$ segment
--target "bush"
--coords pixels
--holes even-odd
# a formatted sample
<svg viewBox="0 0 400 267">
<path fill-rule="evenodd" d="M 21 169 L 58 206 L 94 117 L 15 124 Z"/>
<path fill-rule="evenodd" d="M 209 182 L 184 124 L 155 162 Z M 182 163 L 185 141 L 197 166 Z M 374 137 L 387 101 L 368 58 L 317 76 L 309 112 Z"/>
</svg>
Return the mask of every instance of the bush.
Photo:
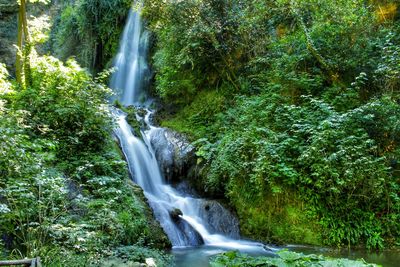
<svg viewBox="0 0 400 267">
<path fill-rule="evenodd" d="M 30 136 L 35 136 L 52 139 L 57 142 L 58 148 L 57 156 L 61 159 L 76 154 L 87 151 L 97 151 L 101 149 L 111 130 L 111 122 L 107 107 L 104 100 L 110 93 L 110 89 L 92 80 L 91 76 L 83 69 L 78 66 L 75 61 L 69 60 L 65 65 L 55 58 L 46 56 L 37 59 L 32 68 L 32 86 L 23 91 L 17 91 L 10 96 L 12 101 L 13 109 L 28 111 L 30 118 L 28 123 L 31 130 Z"/>
<path fill-rule="evenodd" d="M 293 190 L 298 193 L 318 219 L 325 232 L 325 242 L 329 244 L 358 244 L 365 241 L 370 247 L 383 247 L 383 236 L 389 239 L 398 235 L 398 230 L 386 232 L 385 228 L 392 228 L 394 221 L 389 222 L 385 219 L 398 213 L 399 203 L 396 188 L 396 178 L 390 170 L 391 160 L 396 152 L 378 148 L 380 138 L 372 134 L 378 122 L 382 123 L 380 131 L 388 127 L 387 132 L 394 133 L 398 131 L 396 124 L 392 124 L 390 118 L 398 118 L 400 114 L 399 106 L 389 100 L 375 101 L 347 113 L 336 113 L 332 107 L 321 101 L 305 97 L 301 106 L 281 105 L 272 104 L 263 96 L 240 100 L 238 108 L 230 110 L 220 123 L 225 131 L 221 133 L 214 144 L 204 141 L 200 143 L 198 155 L 207 160 L 208 168 L 207 188 L 212 191 L 225 191 L 239 210 L 244 210 L 247 205 L 252 206 L 267 198 L 269 194 L 284 195 L 285 190 Z M 366 121 L 368 117 L 374 120 L 373 128 Z M 385 141 L 393 145 L 395 140 L 389 141 L 386 136 Z"/>
</svg>

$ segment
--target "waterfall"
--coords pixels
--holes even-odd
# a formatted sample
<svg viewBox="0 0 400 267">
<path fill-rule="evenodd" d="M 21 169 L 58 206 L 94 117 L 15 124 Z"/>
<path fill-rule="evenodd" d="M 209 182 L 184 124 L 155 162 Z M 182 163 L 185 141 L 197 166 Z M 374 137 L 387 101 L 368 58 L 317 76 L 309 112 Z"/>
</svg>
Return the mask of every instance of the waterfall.
<svg viewBox="0 0 400 267">
<path fill-rule="evenodd" d="M 145 91 L 141 89 L 147 87 L 149 81 L 150 73 L 147 62 L 148 36 L 146 32 L 142 32 L 142 26 L 139 12 L 137 12 L 130 10 L 127 23 L 124 30 L 119 50 L 114 62 L 114 64 L 117 70 L 112 77 L 110 86 L 114 91 L 117 96 L 117 98 L 122 104 L 127 106 L 137 104 L 146 99 Z"/>
<path fill-rule="evenodd" d="M 115 132 L 120 142 L 121 147 L 126 158 L 132 178 L 143 190 L 156 217 L 165 231 L 174 247 L 198 246 L 203 244 L 213 246 L 236 249 L 252 248 L 257 247 L 261 248 L 263 244 L 238 240 L 240 234 L 237 228 L 230 237 L 217 232 L 215 229 L 222 229 L 228 225 L 233 228 L 231 221 L 235 219 L 231 214 L 216 203 L 182 194 L 171 186 L 167 184 L 161 172 L 150 140 L 159 136 L 162 129 L 152 125 L 151 117 L 154 112 L 140 102 L 145 99 L 146 81 L 146 76 L 149 72 L 146 62 L 147 44 L 147 35 L 143 32 L 139 12 L 131 11 L 121 40 L 120 49 L 115 61 L 115 66 L 118 70 L 112 75 L 111 86 L 115 91 L 121 103 L 126 106 L 135 105 L 138 109 L 142 108 L 145 112 L 139 112 L 143 116 L 137 115 L 137 119 L 145 126 L 141 131 L 141 136 L 135 136 L 131 127 L 126 120 L 126 114 L 118 109 L 114 111 L 118 126 Z M 216 205 L 219 214 L 213 214 L 213 218 L 221 216 L 218 220 L 210 219 L 210 214 L 206 211 L 210 209 L 209 205 Z"/>
</svg>

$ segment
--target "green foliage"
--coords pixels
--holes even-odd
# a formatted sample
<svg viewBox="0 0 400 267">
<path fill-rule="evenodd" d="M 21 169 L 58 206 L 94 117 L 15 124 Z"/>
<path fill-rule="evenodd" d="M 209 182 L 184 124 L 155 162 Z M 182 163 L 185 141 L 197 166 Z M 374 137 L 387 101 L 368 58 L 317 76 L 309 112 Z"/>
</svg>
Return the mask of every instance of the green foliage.
<svg viewBox="0 0 400 267">
<path fill-rule="evenodd" d="M 0 95 L 2 95 L 6 93 L 10 90 L 11 86 L 11 83 L 7 80 L 8 76 L 7 78 L 8 73 L 4 65 L 2 64 L 0 64 Z"/>
<path fill-rule="evenodd" d="M 161 248 L 169 247 L 168 241 L 158 225 L 153 220 L 152 215 L 144 200 L 143 193 L 131 186 L 125 162 L 122 160 L 121 153 L 112 138 L 112 120 L 105 101 L 110 91 L 101 81 L 108 75 L 104 74 L 94 79 L 71 59 L 65 64 L 54 58 L 46 56 L 37 58 L 32 61 L 32 85 L 22 90 L 8 81 L 6 72 L 1 68 L 0 83 L 5 86 L 0 96 L 0 230 L 7 258 L 41 256 L 45 264 L 51 266 L 77 266 L 97 264 L 112 255 L 117 247 L 136 244 L 138 252 L 143 246 L 150 247 L 139 253 L 161 255 L 150 248 Z"/>
<path fill-rule="evenodd" d="M 214 267 L 230 266 L 235 267 L 244 266 L 249 267 L 253 266 L 272 267 L 287 267 L 302 266 L 306 267 L 311 266 L 354 267 L 373 267 L 378 265 L 366 263 L 364 260 L 359 260 L 355 261 L 346 259 L 337 259 L 320 256 L 312 254 L 310 255 L 305 255 L 301 253 L 292 252 L 287 250 L 278 251 L 278 257 L 274 258 L 270 257 L 253 257 L 238 253 L 234 251 L 228 252 L 218 255 L 212 259 L 211 266 Z"/>
<path fill-rule="evenodd" d="M 374 71 L 375 62 L 380 60 L 380 49 L 387 28 L 378 27 L 373 6 L 365 4 L 364 1 L 342 1 L 338 7 L 337 1 L 326 1 L 317 5 L 309 1 L 278 1 L 265 5 L 262 1 L 236 2 L 220 0 L 208 1 L 181 1 L 175 2 L 153 1 L 145 1 L 143 13 L 149 21 L 149 26 L 155 32 L 158 43 L 154 50 L 154 65 L 157 71 L 157 91 L 161 97 L 178 104 L 184 104 L 192 101 L 196 92 L 210 88 L 219 88 L 226 84 L 224 91 L 249 93 L 263 88 L 248 88 L 247 83 L 256 85 L 268 78 L 268 82 L 284 85 L 283 91 L 296 100 L 300 94 L 322 94 L 321 87 L 330 84 L 343 86 L 362 70 L 369 73 Z M 376 87 L 369 83 L 371 87 L 365 95 L 375 91 Z"/>
<path fill-rule="evenodd" d="M 400 49 L 399 45 L 400 41 L 398 37 L 393 32 L 389 32 L 386 37 L 385 43 L 381 46 L 382 52 L 382 59 L 379 64 L 375 72 L 376 77 L 375 78 L 376 82 L 381 86 L 386 89 L 386 92 L 393 94 L 398 93 L 398 89 L 400 84 L 400 66 Z"/>
<path fill-rule="evenodd" d="M 211 125 L 215 123 L 216 119 L 215 115 L 221 113 L 225 108 L 225 104 L 227 101 L 225 97 L 219 93 L 215 91 L 203 91 L 198 94 L 194 101 L 184 108 L 173 118 L 166 118 L 161 122 L 162 126 L 166 127 L 170 127 L 176 129 L 189 135 L 194 138 L 201 138 L 207 135 L 208 130 L 206 126 Z"/>
<path fill-rule="evenodd" d="M 393 0 L 383 4 L 376 1 L 305 1 L 229 1 L 221 0 L 164 2 L 166 1 L 144 1 L 143 13 L 158 42 L 153 49 L 153 63 L 156 73 L 156 91 L 165 103 L 172 103 L 171 114 L 162 114 L 162 125 L 189 134 L 197 148 L 199 180 L 210 194 L 225 195 L 237 210 L 243 232 L 250 237 L 277 242 L 303 242 L 353 246 L 362 244 L 369 248 L 379 248 L 398 244 L 400 235 L 399 220 L 399 117 L 399 38 L 398 17 L 392 15 L 399 7 Z"/>
<path fill-rule="evenodd" d="M 281 105 L 270 102 L 271 97 L 259 96 L 250 98 L 240 98 L 237 102 L 237 108 L 229 110 L 219 123 L 219 129 L 225 129 L 212 146 L 209 141 L 201 142 L 198 155 L 208 160 L 206 187 L 212 191 L 225 191 L 238 209 L 244 212 L 251 203 L 262 203 L 271 193 L 278 195 L 289 189 L 300 193 L 302 199 L 308 203 L 310 212 L 319 219 L 320 224 L 324 230 L 325 242 L 329 244 L 357 244 L 364 241 L 370 247 L 383 247 L 383 235 L 390 239 L 399 234 L 394 221 L 388 222 L 387 217 L 398 216 L 399 208 L 396 181 L 389 171 L 390 162 L 396 152 L 387 150 L 396 146 L 398 131 L 397 123 L 390 121 L 400 117 L 400 110 L 397 104 L 388 99 L 375 101 L 346 113 L 337 113 L 331 106 L 321 101 L 305 97 L 301 106 Z M 378 128 L 380 132 L 386 127 L 388 132 L 392 134 L 390 138 L 375 136 L 375 125 L 384 124 Z M 369 117 L 375 122 L 370 126 L 367 121 Z M 379 144 L 384 140 L 385 144 Z M 384 228 L 393 229 L 388 231 Z"/>
<path fill-rule="evenodd" d="M 146 111 L 140 108 L 138 108 L 134 106 L 130 106 L 128 107 L 121 107 L 119 108 L 125 112 L 126 112 L 127 116 L 126 118 L 129 124 L 132 128 L 136 137 L 142 138 L 141 131 L 145 126 L 143 121 L 141 121 L 137 120 L 137 115 L 139 115 L 142 117 L 144 117 L 146 113 Z"/>
<path fill-rule="evenodd" d="M 239 90 L 239 85 L 236 81 L 236 74 L 240 66 L 239 61 L 244 55 L 246 47 L 239 38 L 236 30 L 243 16 L 240 10 L 241 3 L 222 0 L 218 1 L 208 0 L 206 1 L 180 1 L 168 3 L 161 1 L 144 1 L 144 16 L 148 18 L 150 26 L 155 32 L 158 40 L 156 52 L 154 56 L 154 64 L 159 74 L 156 76 L 157 90 L 160 96 L 177 104 L 183 104 L 192 101 L 193 97 L 201 88 L 228 87 L 232 90 Z M 162 10 L 162 15 L 158 16 L 152 14 L 153 10 Z"/>
<path fill-rule="evenodd" d="M 104 100 L 106 96 L 110 94 L 109 89 L 97 83 L 91 79 L 87 72 L 78 66 L 75 61 L 70 60 L 64 65 L 58 60 L 52 57 L 42 57 L 37 60 L 32 68 L 32 77 L 33 83 L 30 87 L 11 96 L 12 100 L 13 108 L 17 110 L 25 110 L 32 118 L 28 125 L 31 129 L 31 135 L 54 139 L 58 144 L 58 155 L 61 159 L 67 155 L 76 154 L 80 151 L 83 145 L 89 150 L 99 150 L 110 132 L 111 121 Z"/>
</svg>

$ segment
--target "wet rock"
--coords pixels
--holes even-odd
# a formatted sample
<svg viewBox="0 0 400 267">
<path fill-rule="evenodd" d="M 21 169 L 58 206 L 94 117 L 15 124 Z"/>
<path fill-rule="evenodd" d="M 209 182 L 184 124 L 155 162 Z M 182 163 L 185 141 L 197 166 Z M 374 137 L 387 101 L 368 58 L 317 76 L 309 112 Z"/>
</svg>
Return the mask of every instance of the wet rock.
<svg viewBox="0 0 400 267">
<path fill-rule="evenodd" d="M 179 209 L 176 208 L 171 211 L 170 212 L 170 216 L 175 222 L 178 221 L 179 221 L 180 217 L 181 216 L 183 215 L 182 211 Z"/>
<path fill-rule="evenodd" d="M 195 197 L 199 198 L 201 197 L 198 193 L 192 186 L 189 182 L 190 181 L 183 180 L 173 185 L 176 190 L 184 196 L 191 197 Z"/>
<path fill-rule="evenodd" d="M 193 228 L 190 224 L 180 217 L 178 217 L 179 219 L 176 223 L 176 224 L 179 229 L 183 233 L 185 240 L 185 244 L 189 246 L 199 246 L 204 244 L 204 241 L 200 234 Z"/>
<path fill-rule="evenodd" d="M 168 181 L 177 180 L 181 177 L 186 175 L 189 169 L 193 164 L 195 156 L 194 152 L 194 148 L 187 140 L 184 135 L 177 133 L 169 129 L 161 129 L 161 128 L 152 132 L 151 138 L 150 140 L 160 167 L 164 176 Z"/>
<path fill-rule="evenodd" d="M 155 246 L 160 249 L 171 248 L 172 246 L 171 242 L 162 228 L 159 221 L 156 220 L 156 216 L 153 211 L 150 207 L 150 204 L 148 200 L 145 196 L 142 188 L 136 184 L 132 180 L 128 180 L 128 184 L 130 188 L 137 198 L 144 204 L 143 211 L 147 219 L 147 221 L 151 230 L 153 238 L 156 240 Z"/>
</svg>

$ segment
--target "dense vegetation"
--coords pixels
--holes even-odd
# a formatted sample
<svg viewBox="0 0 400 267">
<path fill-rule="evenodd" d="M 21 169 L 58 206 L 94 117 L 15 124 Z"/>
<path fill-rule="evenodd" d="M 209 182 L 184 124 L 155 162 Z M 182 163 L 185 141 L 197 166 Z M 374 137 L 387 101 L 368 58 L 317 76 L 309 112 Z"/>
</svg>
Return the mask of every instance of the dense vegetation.
<svg viewBox="0 0 400 267">
<path fill-rule="evenodd" d="M 100 261 L 121 251 L 130 256 L 130 260 L 143 261 L 145 257 L 159 254 L 141 247 L 146 246 L 162 248 L 168 247 L 168 241 L 157 224 L 152 220 L 152 214 L 146 205 L 141 190 L 130 184 L 126 166 L 111 134 L 113 124 L 105 102 L 105 97 L 110 91 L 100 83 L 100 77 L 94 80 L 72 60 L 64 64 L 52 57 L 38 57 L 32 65 L 32 85 L 24 89 L 7 80 L 5 69 L 2 66 L 0 81 L 2 87 L 0 106 L 1 117 L 0 124 L 1 140 L 0 155 L 0 189 L 1 201 L 0 232 L 5 242 L 1 244 L 10 257 L 33 256 L 42 255 L 46 264 L 71 266 Z M 138 245 L 137 249 L 125 247 L 134 244 Z"/>
<path fill-rule="evenodd" d="M 141 189 L 131 182 L 125 162 L 112 134 L 114 125 L 107 101 L 112 92 L 105 84 L 110 73 L 106 71 L 94 78 L 74 60 L 70 59 L 63 62 L 51 56 L 39 56 L 35 48 L 42 53 L 57 47 L 54 39 L 66 32 L 64 27 L 53 28 L 59 25 L 50 20 L 49 15 L 54 15 L 59 9 L 69 13 L 71 7 L 49 5 L 49 1 L 0 2 L 0 12 L 17 13 L 20 18 L 14 40 L 7 40 L 18 44 L 14 80 L 0 61 L 0 260 L 41 256 L 44 266 L 111 266 L 144 263 L 147 258 L 153 258 L 159 266 L 168 265 L 171 259 L 162 250 L 170 247 L 170 243 L 153 216 Z M 112 45 L 118 46 L 119 32 L 113 29 L 113 34 L 102 32 L 102 40 L 84 37 L 91 29 L 80 23 L 81 35 L 68 36 L 76 38 L 81 37 L 81 45 L 89 45 L 83 41 L 102 44 L 113 38 Z M 93 3 L 77 1 L 73 16 L 91 18 L 78 13 L 90 9 Z M 120 12 L 120 21 L 116 23 L 121 28 L 130 6 L 126 4 L 118 10 L 109 6 L 105 9 Z M 76 30 L 78 25 L 63 22 L 63 26 Z M 108 49 L 101 58 L 112 57 Z M 83 53 L 78 59 L 87 64 Z M 53 53 L 61 53 L 62 47 Z M 4 21 L 4 25 L 10 25 L 9 21 Z M 65 41 L 65 45 L 74 45 Z"/>
<path fill-rule="evenodd" d="M 142 12 L 152 36 L 151 61 L 154 71 L 153 96 L 160 98 L 161 108 L 157 118 L 160 124 L 188 135 L 196 148 L 197 164 L 194 172 L 187 174 L 194 184 L 209 197 L 225 197 L 237 212 L 243 236 L 267 242 L 321 244 L 336 246 L 360 246 L 379 249 L 400 246 L 400 27 L 400 7 L 396 0 L 326 0 L 322 1 L 300 0 L 254 1 L 238 0 L 188 0 L 182 1 L 144 0 Z M 16 80 L 0 63 L 0 258 L 42 257 L 47 266 L 126 265 L 153 257 L 159 265 L 169 264 L 170 258 L 160 251 L 170 245 L 146 204 L 141 190 L 130 181 L 125 162 L 112 136 L 113 124 L 106 101 L 111 93 L 106 84 L 110 71 L 102 71 L 111 65 L 131 3 L 127 0 L 76 0 L 59 2 L 51 25 L 30 18 L 20 30 L 25 30 L 18 45 Z M 213 266 L 271 266 L 289 264 L 357 264 L 346 260 L 333 261 L 320 257 L 284 252 L 276 259 L 254 259 L 231 252 L 214 258 Z M 59 58 L 38 55 L 34 48 L 40 43 L 44 46 L 39 49 Z M 101 73 L 94 78 L 89 73 Z"/>
<path fill-rule="evenodd" d="M 123 264 L 142 262 L 151 256 L 161 266 L 171 259 L 156 249 L 164 249 L 170 246 L 169 242 L 159 225 L 155 222 L 141 190 L 130 181 L 126 165 L 112 135 L 114 124 L 106 101 L 112 92 L 103 84 L 107 81 L 109 73 L 104 72 L 93 78 L 73 60 L 69 60 L 64 63 L 52 56 L 38 56 L 33 47 L 35 35 L 31 35 L 31 42 L 24 41 L 24 54 L 27 46 L 32 44 L 30 53 L 21 58 L 24 81 L 17 82 L 10 77 L 4 66 L 0 64 L 0 252 L 0 259 L 41 256 L 45 266 L 89 266 L 116 262 Z"/>
<path fill-rule="evenodd" d="M 400 71 L 399 7 L 396 1 L 309 1 L 305 0 L 253 1 L 208 0 L 200 1 L 161 1 L 147 0 L 143 12 L 155 37 L 152 56 L 155 73 L 155 91 L 165 103 L 160 119 L 162 125 L 189 134 L 197 148 L 199 176 L 194 181 L 212 196 L 222 195 L 228 198 L 241 219 L 242 233 L 250 237 L 272 242 L 301 242 L 342 246 L 362 245 L 372 249 L 400 245 L 399 155 L 400 117 L 399 93 Z"/>
</svg>

